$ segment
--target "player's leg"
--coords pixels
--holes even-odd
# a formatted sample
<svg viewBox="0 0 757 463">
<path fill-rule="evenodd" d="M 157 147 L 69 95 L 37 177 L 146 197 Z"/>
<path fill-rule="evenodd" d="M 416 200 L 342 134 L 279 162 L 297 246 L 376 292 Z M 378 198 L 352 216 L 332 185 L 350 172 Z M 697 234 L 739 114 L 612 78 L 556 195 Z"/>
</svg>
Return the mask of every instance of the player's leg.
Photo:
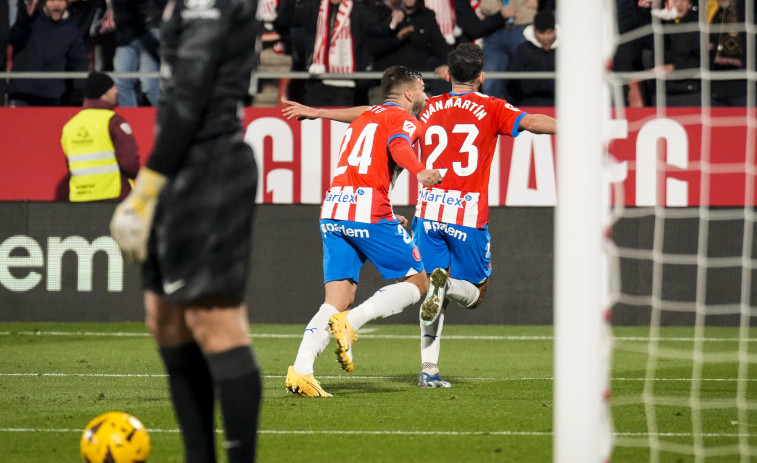
<svg viewBox="0 0 757 463">
<path fill-rule="evenodd" d="M 430 324 L 420 323 L 421 337 L 421 350 L 422 366 L 418 381 L 419 387 L 428 388 L 447 387 L 451 387 L 450 383 L 443 380 L 440 374 L 438 366 L 441 344 L 441 336 L 445 317 L 443 312 Z"/>
<path fill-rule="evenodd" d="M 259 367 L 249 341 L 247 311 L 244 305 L 228 305 L 224 304 L 219 307 L 192 307 L 186 309 L 185 314 L 187 324 L 204 353 L 215 385 L 222 412 L 225 431 L 225 446 L 230 463 L 254 462 L 256 445 L 259 408 L 262 395 L 262 387 Z"/>
<path fill-rule="evenodd" d="M 351 372 L 353 368 L 351 347 L 349 340 L 351 334 L 370 321 L 379 318 L 383 318 L 400 313 L 409 305 L 416 303 L 428 288 L 428 279 L 421 261 L 420 254 L 407 233 L 397 220 L 391 221 L 383 220 L 375 224 L 368 224 L 344 221 L 343 225 L 349 228 L 352 244 L 375 265 L 384 278 L 401 280 L 399 282 L 383 287 L 363 303 L 347 312 L 343 312 L 331 317 L 330 326 L 338 345 L 337 354 L 343 369 Z"/>
<path fill-rule="evenodd" d="M 446 294 L 448 298 L 464 308 L 472 309 L 478 306 L 484 298 L 488 284 L 488 280 L 491 273 L 491 239 L 487 227 L 479 229 L 455 226 L 460 231 L 454 235 L 460 238 L 464 235 L 465 239 L 450 239 L 451 265 L 451 272 L 448 280 Z"/>
<path fill-rule="evenodd" d="M 381 288 L 367 300 L 347 313 L 345 317 L 353 329 L 357 330 L 369 321 L 379 318 L 383 318 L 400 313 L 408 306 L 418 301 L 421 294 L 425 294 L 428 289 L 428 279 L 417 246 L 397 220 L 389 221 L 383 220 L 375 224 L 361 224 L 370 234 L 370 238 L 354 240 L 355 245 L 376 267 L 386 280 L 398 280 L 398 282 Z M 353 232 L 352 236 L 359 236 L 358 232 Z"/>
<path fill-rule="evenodd" d="M 430 287 L 420 308 L 419 318 L 422 325 L 430 325 L 436 320 L 445 305 L 445 295 L 447 286 L 448 272 L 451 261 L 451 254 L 447 243 L 451 239 L 446 232 L 448 224 L 417 218 L 413 218 L 413 240 L 420 252 L 423 259 L 424 267 L 430 270 Z"/>
<path fill-rule="evenodd" d="M 168 376 L 169 389 L 177 420 L 182 431 L 186 462 L 190 463 L 215 462 L 214 403 L 214 394 L 213 383 L 207 363 L 202 352 L 185 323 L 183 310 L 180 306 L 167 303 L 162 296 L 148 290 L 145 294 L 146 321 L 149 329 L 156 341 Z"/>
<path fill-rule="evenodd" d="M 490 236 L 486 227 L 479 229 L 441 223 L 445 228 L 438 236 L 426 231 L 435 228 L 416 224 L 417 231 L 415 238 L 425 259 L 437 265 L 442 265 L 448 261 L 439 261 L 432 252 L 439 252 L 438 247 L 433 247 L 434 241 L 443 239 L 446 246 L 444 251 L 449 257 L 449 272 L 444 291 L 446 298 L 468 308 L 473 308 L 480 302 L 488 284 L 488 278 L 491 272 Z M 443 380 L 439 373 L 438 365 L 440 354 L 444 316 L 443 312 L 431 323 L 424 323 L 421 318 L 421 346 L 422 368 L 419 380 L 419 387 L 450 387 L 450 383 Z M 425 248 L 427 253 L 423 254 Z"/>
<path fill-rule="evenodd" d="M 354 369 L 352 345 L 357 338 L 357 330 L 367 323 L 378 318 L 385 318 L 402 312 L 404 308 L 415 303 L 420 300 L 421 291 L 428 287 L 428 277 L 422 269 L 421 273 L 408 277 L 402 278 L 399 282 L 383 287 L 372 296 L 357 307 L 346 312 L 341 312 L 331 317 L 329 321 L 329 327 L 337 343 L 336 353 L 339 362 L 345 371 L 350 372 Z"/>
<path fill-rule="evenodd" d="M 314 377 L 314 361 L 323 351 L 329 343 L 329 320 L 331 316 L 348 309 L 354 299 L 357 284 L 351 279 L 344 279 L 325 283 L 325 301 L 306 327 L 294 364 L 289 367 L 285 382 L 285 387 L 289 392 L 296 393 L 304 397 L 333 397 L 325 391 Z M 356 332 L 354 337 L 350 342 L 354 342 L 357 338 Z"/>
<path fill-rule="evenodd" d="M 476 308 L 483 301 L 488 285 L 488 279 L 481 283 L 474 283 L 461 279 L 450 277 L 447 284 L 446 295 L 449 299 L 454 301 L 463 308 L 470 309 Z"/>
<path fill-rule="evenodd" d="M 329 340 L 329 320 L 331 316 L 347 310 L 353 302 L 360 270 L 365 259 L 344 237 L 339 221 L 323 219 L 321 223 L 323 251 L 323 262 L 325 297 L 324 302 L 306 327 L 294 364 L 288 369 L 285 384 L 286 390 L 307 397 L 331 397 L 314 377 L 313 367 L 315 359 L 327 347 Z M 351 342 L 357 338 L 356 334 Z"/>
<path fill-rule="evenodd" d="M 157 256 L 165 301 L 185 307 L 185 321 L 204 354 L 223 416 L 229 463 L 254 461 L 259 407 L 262 395 L 260 372 L 248 337 L 249 323 L 243 302 L 248 274 L 253 212 L 257 175 L 253 153 L 248 145 L 238 138 L 231 136 L 209 140 L 191 147 L 184 166 L 163 191 L 153 227 L 159 246 L 149 254 Z"/>
</svg>

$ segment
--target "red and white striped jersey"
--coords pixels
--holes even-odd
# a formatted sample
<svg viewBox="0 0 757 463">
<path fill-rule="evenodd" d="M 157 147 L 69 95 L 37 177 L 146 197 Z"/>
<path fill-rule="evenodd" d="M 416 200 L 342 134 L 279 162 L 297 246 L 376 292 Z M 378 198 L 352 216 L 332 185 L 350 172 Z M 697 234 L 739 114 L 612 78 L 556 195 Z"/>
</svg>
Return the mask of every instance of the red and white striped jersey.
<svg viewBox="0 0 757 463">
<path fill-rule="evenodd" d="M 488 191 L 491 162 L 499 133 L 517 136 L 520 120 L 527 114 L 504 100 L 471 91 L 461 94 L 448 93 L 430 98 L 420 117 L 423 127 L 419 135 L 421 147 L 421 161 L 427 169 L 438 168 L 444 177 L 439 186 L 420 188 L 415 215 L 420 218 L 476 228 L 480 228 L 488 224 Z"/>
<path fill-rule="evenodd" d="M 398 167 L 397 163 L 392 157 L 388 148 L 390 142 L 398 137 L 406 138 L 411 145 L 417 140 L 419 123 L 415 117 L 395 104 L 384 104 L 370 107 L 351 123 L 345 133 L 341 144 L 339 160 L 334 178 L 323 202 L 320 219 L 347 220 L 368 223 L 375 223 L 384 218 L 388 220 L 394 219 L 389 196 L 392 180 Z"/>
</svg>

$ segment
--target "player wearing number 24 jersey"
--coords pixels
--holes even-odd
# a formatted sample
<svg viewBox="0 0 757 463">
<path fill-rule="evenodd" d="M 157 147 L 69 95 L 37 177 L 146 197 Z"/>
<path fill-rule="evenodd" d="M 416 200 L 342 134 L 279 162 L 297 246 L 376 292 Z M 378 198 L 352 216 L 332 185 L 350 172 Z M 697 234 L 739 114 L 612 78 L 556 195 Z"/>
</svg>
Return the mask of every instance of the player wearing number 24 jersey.
<svg viewBox="0 0 757 463">
<path fill-rule="evenodd" d="M 358 222 L 375 223 L 382 219 L 390 220 L 394 219 L 389 197 L 390 186 L 403 167 L 414 177 L 424 169 L 411 148 L 418 136 L 418 122 L 415 117 L 393 102 L 371 107 L 350 124 L 343 138 L 340 157 L 335 176 L 323 202 L 321 219 L 349 220 Z"/>
<path fill-rule="evenodd" d="M 337 360 L 345 371 L 351 372 L 354 368 L 352 349 L 359 328 L 371 320 L 400 313 L 409 305 L 414 304 L 428 291 L 429 283 L 420 255 L 412 240 L 392 211 L 388 192 L 400 168 L 407 169 L 422 185 L 433 186 L 442 180 L 437 169 L 425 169 L 416 156 L 412 146 L 418 135 L 418 120 L 411 114 L 417 114 L 427 101 L 421 75 L 402 66 L 394 66 L 384 72 L 381 85 L 385 100 L 384 104 L 370 107 L 355 118 L 347 129 L 340 147 L 340 156 L 335 175 L 323 202 L 320 223 L 324 255 L 323 259 L 325 300 L 306 328 L 294 364 L 289 367 L 285 382 L 285 390 L 307 397 L 331 397 L 313 376 L 314 359 L 329 345 L 329 330 L 335 336 Z M 378 290 L 373 296 L 351 310 L 361 269 L 366 260 L 370 260 L 385 279 L 400 280 Z"/>
</svg>

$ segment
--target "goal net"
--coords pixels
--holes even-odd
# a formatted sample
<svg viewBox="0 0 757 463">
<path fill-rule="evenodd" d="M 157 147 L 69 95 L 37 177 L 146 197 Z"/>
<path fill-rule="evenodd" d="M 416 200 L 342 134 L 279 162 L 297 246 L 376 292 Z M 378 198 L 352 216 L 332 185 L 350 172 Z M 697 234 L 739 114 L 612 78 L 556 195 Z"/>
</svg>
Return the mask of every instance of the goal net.
<svg viewBox="0 0 757 463">
<path fill-rule="evenodd" d="M 605 77 L 612 90 L 614 125 L 621 128 L 608 139 L 612 218 L 605 250 L 609 256 L 609 296 L 613 333 L 613 359 L 609 374 L 610 394 L 609 405 L 614 429 L 603 428 L 613 436 L 612 461 L 716 461 L 757 461 L 757 339 L 750 327 L 757 325 L 757 244 L 755 240 L 755 190 L 757 121 L 755 111 L 755 0 L 625 1 L 615 2 L 618 31 L 613 71 Z"/>
</svg>

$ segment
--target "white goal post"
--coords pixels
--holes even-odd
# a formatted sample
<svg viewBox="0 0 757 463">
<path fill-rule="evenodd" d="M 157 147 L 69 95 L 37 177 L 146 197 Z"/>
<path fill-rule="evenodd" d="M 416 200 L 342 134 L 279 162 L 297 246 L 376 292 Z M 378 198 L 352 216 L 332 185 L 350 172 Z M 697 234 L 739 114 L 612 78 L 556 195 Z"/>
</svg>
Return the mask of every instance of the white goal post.
<svg viewBox="0 0 757 463">
<path fill-rule="evenodd" d="M 609 19 L 603 12 L 604 0 L 586 0 L 579 5 L 563 1 L 558 4 L 557 21 L 560 26 L 560 46 L 557 50 L 556 108 L 557 122 L 557 205 L 555 211 L 554 366 L 554 461 L 596 463 L 606 458 L 601 449 L 601 418 L 603 411 L 604 369 L 600 367 L 602 325 L 601 263 L 602 257 L 603 187 L 601 182 L 604 151 L 602 140 L 603 119 L 608 112 L 603 108 L 604 74 L 603 43 L 606 39 L 603 22 Z"/>
</svg>

